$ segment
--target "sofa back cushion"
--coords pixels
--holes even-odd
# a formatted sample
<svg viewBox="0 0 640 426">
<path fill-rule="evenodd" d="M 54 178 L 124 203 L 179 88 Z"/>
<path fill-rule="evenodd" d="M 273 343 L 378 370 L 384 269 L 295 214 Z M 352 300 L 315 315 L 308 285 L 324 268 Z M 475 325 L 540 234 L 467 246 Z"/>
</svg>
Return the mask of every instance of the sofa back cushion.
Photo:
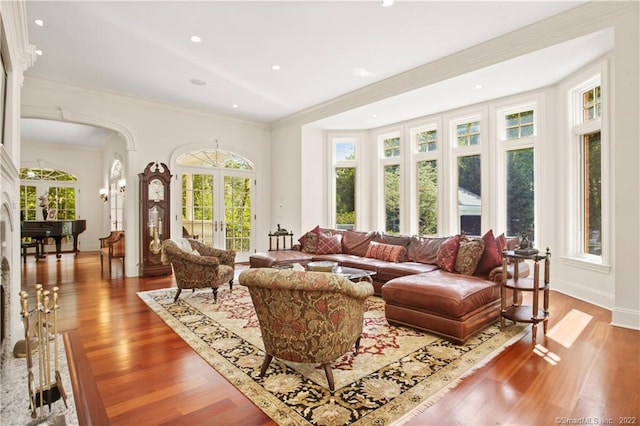
<svg viewBox="0 0 640 426">
<path fill-rule="evenodd" d="M 409 261 L 433 265 L 437 265 L 438 253 L 440 246 L 448 237 L 424 237 L 412 236 L 407 251 L 407 256 Z"/>
<path fill-rule="evenodd" d="M 484 243 L 483 239 L 477 238 L 472 238 L 464 237 L 460 242 L 454 266 L 454 270 L 459 273 L 465 275 L 472 275 L 475 271 L 484 251 Z"/>
<path fill-rule="evenodd" d="M 368 232 L 355 231 L 347 230 L 342 235 L 342 253 L 365 257 L 370 243 L 373 239 L 375 235 L 374 231 Z"/>
<path fill-rule="evenodd" d="M 389 262 L 397 263 L 402 261 L 406 254 L 406 250 L 404 246 L 391 244 L 385 244 L 372 241 L 369 245 L 367 252 L 365 257 L 372 258 Z"/>
</svg>

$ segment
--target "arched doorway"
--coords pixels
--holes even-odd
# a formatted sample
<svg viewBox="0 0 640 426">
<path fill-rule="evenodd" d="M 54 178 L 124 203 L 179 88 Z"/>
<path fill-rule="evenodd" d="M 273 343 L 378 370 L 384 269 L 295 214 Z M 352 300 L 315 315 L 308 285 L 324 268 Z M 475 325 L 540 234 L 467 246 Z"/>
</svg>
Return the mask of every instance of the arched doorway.
<svg viewBox="0 0 640 426">
<path fill-rule="evenodd" d="M 238 154 L 222 149 L 200 149 L 181 154 L 176 158 L 176 169 L 179 186 L 179 194 L 181 217 L 181 225 L 184 235 L 192 236 L 213 247 L 236 250 L 236 261 L 245 262 L 253 250 L 254 240 L 255 215 L 253 211 L 254 202 L 255 174 L 253 162 Z"/>
</svg>

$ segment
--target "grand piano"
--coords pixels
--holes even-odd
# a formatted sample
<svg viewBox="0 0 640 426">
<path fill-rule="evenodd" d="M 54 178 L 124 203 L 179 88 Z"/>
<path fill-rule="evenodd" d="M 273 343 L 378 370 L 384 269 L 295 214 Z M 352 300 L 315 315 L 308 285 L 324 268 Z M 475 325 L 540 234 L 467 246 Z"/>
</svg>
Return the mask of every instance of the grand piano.
<svg viewBox="0 0 640 426">
<path fill-rule="evenodd" d="M 36 240 L 44 247 L 44 238 L 54 238 L 56 247 L 56 258 L 60 258 L 62 238 L 66 236 L 73 236 L 73 251 L 77 256 L 78 250 L 78 235 L 86 230 L 86 220 L 48 220 L 44 221 L 22 221 L 21 238 L 30 237 Z M 41 250 L 42 255 L 44 255 L 44 250 Z"/>
</svg>

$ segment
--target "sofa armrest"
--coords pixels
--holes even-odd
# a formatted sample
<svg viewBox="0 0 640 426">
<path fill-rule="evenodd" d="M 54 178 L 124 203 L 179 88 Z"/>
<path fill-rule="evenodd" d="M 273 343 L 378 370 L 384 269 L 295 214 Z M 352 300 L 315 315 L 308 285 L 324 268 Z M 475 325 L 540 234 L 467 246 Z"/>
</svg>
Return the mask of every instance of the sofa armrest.
<svg viewBox="0 0 640 426">
<path fill-rule="evenodd" d="M 489 274 L 489 279 L 497 283 L 501 282 L 503 278 L 503 270 L 502 265 L 491 270 Z M 520 261 L 518 265 L 518 278 L 528 277 L 530 271 L 529 266 L 525 261 Z M 514 264 L 507 264 L 507 278 L 513 278 L 514 274 Z"/>
</svg>

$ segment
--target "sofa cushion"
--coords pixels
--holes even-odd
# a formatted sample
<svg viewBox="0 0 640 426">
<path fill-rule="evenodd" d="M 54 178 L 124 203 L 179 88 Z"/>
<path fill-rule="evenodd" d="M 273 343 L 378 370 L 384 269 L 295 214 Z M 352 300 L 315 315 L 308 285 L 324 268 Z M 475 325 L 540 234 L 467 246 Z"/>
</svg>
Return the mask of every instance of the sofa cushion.
<svg viewBox="0 0 640 426">
<path fill-rule="evenodd" d="M 438 250 L 440 246 L 448 237 L 424 237 L 412 236 L 407 251 L 407 257 L 409 261 L 427 264 L 437 265 L 437 260 Z"/>
<path fill-rule="evenodd" d="M 497 242 L 491 229 L 483 235 L 482 239 L 484 243 L 484 251 L 474 273 L 476 275 L 488 275 L 492 269 L 502 264 L 502 252 L 499 250 Z"/>
<path fill-rule="evenodd" d="M 456 257 L 454 268 L 456 272 L 466 275 L 472 275 L 475 271 L 484 251 L 484 240 L 477 238 L 472 238 L 464 237 L 460 242 L 459 248 Z"/>
<path fill-rule="evenodd" d="M 397 278 L 386 283 L 382 288 L 382 294 L 386 304 L 412 308 L 418 311 L 436 313 L 448 318 L 461 319 L 480 308 L 495 301 L 500 299 L 500 285 L 472 276 L 449 273 L 442 270 L 437 270 L 430 272 Z"/>
<path fill-rule="evenodd" d="M 372 241 L 369 245 L 365 257 L 378 259 L 381 260 L 398 263 L 405 256 L 406 250 L 404 246 L 398 245 L 378 243 L 379 242 Z"/>
<path fill-rule="evenodd" d="M 366 254 L 369 244 L 373 239 L 375 235 L 375 232 L 364 232 L 347 230 L 343 233 L 342 246 L 342 253 L 351 254 L 364 257 Z"/>
<path fill-rule="evenodd" d="M 377 271 L 376 280 L 378 281 L 385 282 L 400 277 L 428 272 L 439 268 L 434 264 L 429 264 L 407 261 L 409 262 L 392 263 L 388 263 L 378 266 Z"/>
<path fill-rule="evenodd" d="M 316 253 L 313 257 L 313 261 L 323 260 L 336 262 L 342 266 L 376 271 L 379 266 L 389 264 L 389 263 L 380 260 L 342 253 L 330 254 L 322 254 L 320 255 Z"/>
<path fill-rule="evenodd" d="M 448 238 L 441 244 L 438 250 L 437 257 L 437 265 L 444 270 L 448 272 L 454 272 L 455 268 L 455 263 L 460 242 L 463 237 L 462 235 L 456 235 Z"/>
<path fill-rule="evenodd" d="M 331 235 L 323 233 L 319 234 L 317 250 L 316 251 L 317 254 L 325 254 L 342 253 L 342 240 L 343 236 L 341 234 Z"/>
</svg>

